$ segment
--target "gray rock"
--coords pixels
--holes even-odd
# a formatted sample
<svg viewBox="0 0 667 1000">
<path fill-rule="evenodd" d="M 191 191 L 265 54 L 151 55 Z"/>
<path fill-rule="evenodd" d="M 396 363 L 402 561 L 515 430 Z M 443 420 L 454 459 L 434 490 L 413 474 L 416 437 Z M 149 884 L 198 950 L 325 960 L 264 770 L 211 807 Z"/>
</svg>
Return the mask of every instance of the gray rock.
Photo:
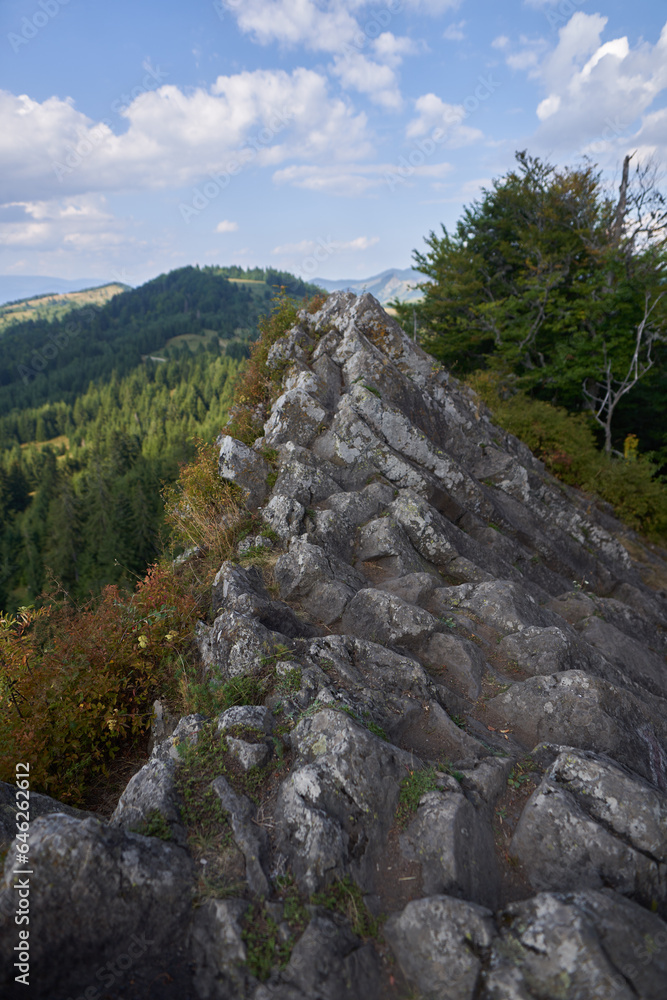
<svg viewBox="0 0 667 1000">
<path fill-rule="evenodd" d="M 548 770 L 538 788 L 526 804 L 514 834 L 511 850 L 522 862 L 535 890 L 563 890 L 610 887 L 651 907 L 657 905 L 663 914 L 667 906 L 667 797 L 639 777 L 630 775 L 600 756 L 575 750 L 564 750 Z"/>
<path fill-rule="evenodd" d="M 274 493 L 267 505 L 261 511 L 263 520 L 277 533 L 283 543 L 287 543 L 292 538 L 298 536 L 301 532 L 301 528 L 305 512 L 303 505 L 293 498 Z"/>
<path fill-rule="evenodd" d="M 267 760 L 270 752 L 268 746 L 264 743 L 249 743 L 244 740 L 231 737 L 227 737 L 227 742 L 231 755 L 237 758 L 242 768 L 246 772 L 255 767 L 261 767 Z"/>
<path fill-rule="evenodd" d="M 491 959 L 480 996 L 482 1000 L 530 1000 L 537 995 L 548 1000 L 592 1000 L 599 997 L 608 1000 L 662 1000 L 667 973 L 667 926 L 656 916 L 609 890 L 588 891 L 569 894 L 541 893 L 532 899 L 510 905 L 499 917 L 500 934 L 493 942 Z"/>
<path fill-rule="evenodd" d="M 264 870 L 264 864 L 267 853 L 266 835 L 264 829 L 253 822 L 256 814 L 256 808 L 246 796 L 236 794 L 224 777 L 218 776 L 211 784 L 212 789 L 219 799 L 223 810 L 228 814 L 235 842 L 243 854 L 246 862 L 246 879 L 251 892 L 255 895 L 263 897 L 270 895 L 270 886 Z"/>
<path fill-rule="evenodd" d="M 591 659 L 590 653 L 567 632 L 555 625 L 544 628 L 537 626 L 530 626 L 518 632 L 503 637 L 498 644 L 499 651 L 523 670 L 534 676 L 554 673 L 571 669 L 588 669 Z"/>
<path fill-rule="evenodd" d="M 300 446 L 306 446 L 312 443 L 327 417 L 327 412 L 313 396 L 302 388 L 294 388 L 283 393 L 273 406 L 271 415 L 264 427 L 264 435 L 266 444 L 271 447 L 288 442 L 292 442 Z"/>
<path fill-rule="evenodd" d="M 0 853 L 5 853 L 16 836 L 17 810 L 16 786 L 0 781 Z M 29 811 L 31 821 L 53 813 L 60 813 L 80 819 L 95 818 L 93 814 L 84 810 L 80 810 L 64 804 L 53 798 L 30 789 L 29 794 Z M 26 802 L 22 797 L 18 802 Z"/>
<path fill-rule="evenodd" d="M 252 978 L 243 967 L 247 953 L 242 937 L 242 919 L 249 906 L 248 901 L 237 899 L 209 899 L 195 911 L 189 935 L 189 945 L 195 966 L 194 982 L 199 1000 L 236 1000 L 247 995 L 246 989 L 252 982 Z"/>
<path fill-rule="evenodd" d="M 304 891 L 314 892 L 332 878 L 352 874 L 367 891 L 373 891 L 377 860 L 381 857 L 385 838 L 394 820 L 400 782 L 411 760 L 410 756 L 373 735 L 346 714 L 327 707 L 301 722 L 292 735 L 292 743 L 299 748 L 299 760 L 280 788 L 276 810 L 278 845 L 287 859 L 295 878 Z"/>
<path fill-rule="evenodd" d="M 164 763 L 173 762 L 178 763 L 182 759 L 177 747 L 182 743 L 187 742 L 191 745 L 197 744 L 198 734 L 206 723 L 205 717 L 198 713 L 181 718 L 170 736 L 163 742 L 155 746 L 150 759 Z"/>
<path fill-rule="evenodd" d="M 429 613 L 383 591 L 369 588 L 359 591 L 350 602 L 346 609 L 342 619 L 343 628 L 347 631 L 372 641 L 390 645 L 397 645 L 409 648 L 425 642 L 437 629 L 439 623 Z"/>
<path fill-rule="evenodd" d="M 278 448 L 280 456 L 279 475 L 274 487 L 274 494 L 287 496 L 307 508 L 320 501 L 327 499 L 333 494 L 341 492 L 341 487 L 337 481 L 338 469 L 332 464 L 317 458 L 307 449 L 290 441 Z"/>
<path fill-rule="evenodd" d="M 384 934 L 390 945 L 408 982 L 424 1000 L 473 1000 L 478 994 L 483 956 L 488 953 L 496 933 L 491 912 L 482 907 L 443 895 L 435 895 L 410 902 L 402 911 L 390 917 L 384 928 Z"/>
<path fill-rule="evenodd" d="M 338 925 L 329 915 L 315 914 L 294 947 L 288 965 L 281 973 L 278 984 L 260 988 L 254 995 L 253 1000 L 314 1000 L 381 1000 L 379 989 L 379 960 L 371 943 L 363 944 L 348 927 Z"/>
<path fill-rule="evenodd" d="M 196 636 L 201 658 L 213 681 L 219 681 L 233 676 L 256 675 L 262 671 L 262 659 L 273 646 L 276 641 L 285 640 L 285 637 L 268 629 L 255 618 L 233 611 L 222 611 L 210 627 L 201 624 Z"/>
<path fill-rule="evenodd" d="M 359 563 L 371 562 L 394 577 L 422 571 L 423 562 L 412 547 L 406 535 L 393 519 L 385 516 L 369 522 L 360 529 L 357 543 L 356 554 Z"/>
<path fill-rule="evenodd" d="M 219 441 L 220 451 L 219 470 L 222 477 L 229 480 L 239 486 L 244 492 L 249 506 L 255 507 L 262 502 L 267 492 L 266 484 L 269 468 L 262 456 L 242 443 L 227 435 L 222 435 Z"/>
<path fill-rule="evenodd" d="M 290 638 L 311 636 L 317 632 L 306 623 L 299 620 L 290 607 L 281 601 L 271 600 L 258 570 L 254 567 L 244 569 L 226 560 L 214 578 L 212 593 L 212 608 L 214 614 L 224 611 L 237 613 L 255 619 L 266 628 Z"/>
<path fill-rule="evenodd" d="M 110 820 L 110 825 L 120 827 L 125 830 L 143 832 L 147 823 L 151 820 L 153 814 L 160 813 L 171 832 L 171 840 L 185 848 L 187 841 L 186 833 L 181 821 L 180 808 L 180 800 L 174 782 L 175 763 L 172 759 L 162 760 L 153 758 L 132 777 L 122 794 Z"/>
<path fill-rule="evenodd" d="M 422 796 L 416 816 L 400 838 L 402 854 L 410 860 L 420 862 L 423 890 L 426 895 L 444 894 L 469 900 L 494 909 L 498 905 L 499 879 L 490 820 L 482 813 L 478 813 L 459 788 L 457 791 L 431 791 Z"/>
<path fill-rule="evenodd" d="M 607 754 L 615 760 L 641 775 L 662 790 L 667 790 L 667 750 L 665 746 L 664 723 L 629 692 L 580 671 L 567 671 L 559 674 L 536 677 L 512 685 L 508 691 L 491 699 L 488 703 L 490 721 L 496 720 L 513 729 L 515 737 L 529 750 L 540 742 L 558 743 Z"/>
<path fill-rule="evenodd" d="M 664 655 L 660 655 L 634 639 L 625 634 L 613 625 L 603 621 L 599 617 L 594 616 L 578 621 L 576 628 L 582 638 L 600 652 L 607 659 L 618 666 L 624 673 L 649 691 L 663 698 L 667 697 L 667 672 Z"/>
<path fill-rule="evenodd" d="M 270 736 L 273 726 L 273 717 L 268 708 L 262 705 L 258 706 L 252 705 L 232 706 L 218 716 L 217 731 L 221 736 L 231 728 L 237 726 L 242 726 L 259 730 Z"/>
<path fill-rule="evenodd" d="M 30 825 L 30 994 L 40 1000 L 51 1000 L 55 996 L 76 995 L 96 981 L 96 971 L 122 954 L 140 958 L 144 968 L 159 970 L 166 953 L 180 937 L 189 920 L 193 882 L 193 866 L 185 850 L 160 840 L 129 833 L 92 819 L 80 820 L 59 813 L 41 817 Z M 13 951 L 18 939 L 14 915 L 16 900 L 13 851 L 10 847 L 0 891 L 0 985 L 8 994 L 14 978 Z"/>
<path fill-rule="evenodd" d="M 421 658 L 427 665 L 442 674 L 445 685 L 475 702 L 481 693 L 481 684 L 487 665 L 483 655 L 475 644 L 467 640 L 443 633 L 438 633 L 431 637 L 421 650 Z"/>
<path fill-rule="evenodd" d="M 482 621 L 504 632 L 517 632 L 528 626 L 547 626 L 560 624 L 557 616 L 548 610 L 540 607 L 534 597 L 516 582 L 499 580 L 480 584 L 470 589 L 460 600 L 460 607 L 473 612 L 480 617 Z"/>
<path fill-rule="evenodd" d="M 431 573 L 419 572 L 414 572 L 381 583 L 378 587 L 411 604 L 422 605 L 439 584 L 438 578 Z"/>
<path fill-rule="evenodd" d="M 358 587 L 362 585 L 363 579 L 348 566 L 331 556 L 327 556 L 322 548 L 311 544 L 300 537 L 291 542 L 289 552 L 279 558 L 275 568 L 275 577 L 280 589 L 281 598 L 299 601 L 308 613 L 317 620 L 330 624 L 339 618 Z"/>
</svg>

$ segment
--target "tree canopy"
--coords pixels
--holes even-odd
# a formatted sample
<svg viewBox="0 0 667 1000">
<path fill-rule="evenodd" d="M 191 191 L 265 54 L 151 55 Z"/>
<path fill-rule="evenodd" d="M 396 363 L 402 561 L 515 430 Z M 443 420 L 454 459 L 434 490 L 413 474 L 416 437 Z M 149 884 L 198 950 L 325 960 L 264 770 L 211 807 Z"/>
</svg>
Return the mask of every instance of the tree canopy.
<svg viewBox="0 0 667 1000">
<path fill-rule="evenodd" d="M 618 423 L 621 432 L 628 433 L 627 395 L 645 379 L 643 403 L 649 394 L 656 409 L 650 421 L 653 447 L 660 445 L 655 429 L 656 412 L 663 416 L 666 374 L 664 340 L 667 329 L 667 303 L 665 283 L 667 204 L 658 188 L 655 166 L 639 163 L 631 175 L 631 157 L 625 158 L 618 197 L 612 197 L 594 164 L 560 169 L 524 152 L 516 153 L 516 167 L 483 191 L 480 199 L 465 209 L 452 234 L 443 226 L 441 236 L 432 231 L 426 240 L 427 252 L 414 252 L 415 265 L 430 279 L 420 285 L 425 297 L 416 307 L 427 348 L 455 373 L 464 375 L 486 367 L 515 377 L 517 384 L 539 397 L 573 409 L 589 409 L 602 431 L 607 452 L 612 449 L 612 422 Z M 405 323 L 411 320 L 412 305 L 398 308 Z"/>
</svg>

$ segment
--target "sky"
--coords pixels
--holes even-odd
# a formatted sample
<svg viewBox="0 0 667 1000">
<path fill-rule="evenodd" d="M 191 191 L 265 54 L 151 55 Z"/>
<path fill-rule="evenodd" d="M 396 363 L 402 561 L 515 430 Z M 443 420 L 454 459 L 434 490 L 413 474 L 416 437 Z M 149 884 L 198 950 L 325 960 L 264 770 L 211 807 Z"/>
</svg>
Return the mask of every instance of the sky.
<svg viewBox="0 0 667 1000">
<path fill-rule="evenodd" d="M 667 162 L 667 8 L 660 0 L 324 0 L 0 0 L 0 274 L 90 277 L 136 284 L 185 264 L 274 266 L 305 277 L 364 278 L 391 267 L 408 267 L 430 231 L 454 226 L 464 207 L 513 166 L 515 151 L 525 149 L 556 164 L 577 166 L 588 155 L 613 183 L 626 152 Z"/>
</svg>

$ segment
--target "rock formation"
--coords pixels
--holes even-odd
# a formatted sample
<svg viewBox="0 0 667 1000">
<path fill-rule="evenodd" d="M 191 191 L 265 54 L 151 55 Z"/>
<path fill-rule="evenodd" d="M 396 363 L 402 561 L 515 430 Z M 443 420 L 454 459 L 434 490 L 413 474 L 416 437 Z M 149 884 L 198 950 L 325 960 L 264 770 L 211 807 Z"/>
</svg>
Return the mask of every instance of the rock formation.
<svg viewBox="0 0 667 1000">
<path fill-rule="evenodd" d="M 174 996 L 216 1000 L 401 1000 L 664 1000 L 667 993 L 667 563 L 597 503 L 553 479 L 520 441 L 494 426 L 481 402 L 415 345 L 370 295 L 335 293 L 315 315 L 300 313 L 297 325 L 271 348 L 268 364 L 282 375 L 281 391 L 253 448 L 221 438 L 221 469 L 259 509 L 274 541 L 268 557 L 262 535 L 241 560 L 224 562 L 214 584 L 212 624 L 200 623 L 196 637 L 210 686 L 273 678 L 259 704 L 234 706 L 215 719 L 183 718 L 129 783 L 109 824 L 44 805 L 32 828 L 31 966 L 34 998 Z M 179 746 L 204 740 L 224 741 L 231 771 L 211 770 L 209 794 L 226 817 L 241 879 L 193 907 L 197 873 L 178 792 Z M 0 895 L 1 995 L 12 995 L 14 849 L 10 848 Z M 133 831 L 157 814 L 168 840 Z M 257 776 L 258 795 L 243 794 L 231 773 Z M 178 995 L 154 984 L 163 969 L 180 985 Z M 253 951 L 271 938 L 268 967 L 260 969 Z M 261 552 L 264 576 L 246 555 Z M 270 769 L 280 779 L 261 784 Z M 347 891 L 350 907 L 335 903 Z"/>
</svg>

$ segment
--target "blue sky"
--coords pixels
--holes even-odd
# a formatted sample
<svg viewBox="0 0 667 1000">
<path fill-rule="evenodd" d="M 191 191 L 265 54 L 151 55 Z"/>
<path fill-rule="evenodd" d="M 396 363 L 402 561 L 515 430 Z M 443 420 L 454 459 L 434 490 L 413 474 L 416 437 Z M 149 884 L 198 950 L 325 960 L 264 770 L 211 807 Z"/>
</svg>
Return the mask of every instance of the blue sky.
<svg viewBox="0 0 667 1000">
<path fill-rule="evenodd" d="M 251 0 L 114 0 L 2 0 L 0 7 L 0 273 L 109 278 L 137 284 L 161 272 L 190 263 L 273 265 L 310 277 L 365 277 L 391 266 L 410 266 L 412 250 L 442 222 L 450 227 L 483 187 L 512 167 L 515 149 L 524 149 L 564 165 L 588 154 L 612 179 L 626 151 L 667 161 L 667 12 L 663 0 Z"/>
</svg>

